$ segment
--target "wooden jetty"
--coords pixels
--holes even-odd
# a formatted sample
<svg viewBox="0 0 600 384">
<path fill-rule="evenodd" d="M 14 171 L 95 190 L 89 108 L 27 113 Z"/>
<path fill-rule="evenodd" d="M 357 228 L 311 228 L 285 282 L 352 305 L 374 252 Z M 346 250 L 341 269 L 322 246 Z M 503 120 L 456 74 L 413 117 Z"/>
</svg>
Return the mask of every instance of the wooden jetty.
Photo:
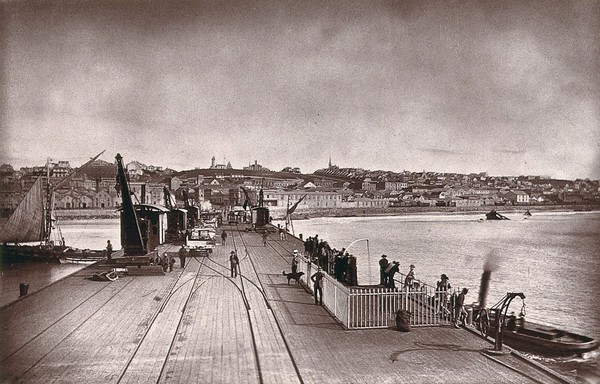
<svg viewBox="0 0 600 384">
<path fill-rule="evenodd" d="M 288 284 L 281 271 L 289 269 L 293 249 L 301 249 L 301 241 L 291 237 L 280 241 L 278 234 L 270 234 L 265 247 L 260 234 L 225 226 L 229 236 L 225 245 L 219 245 L 206 257 L 188 258 L 183 270 L 177 261 L 172 272 L 150 275 L 141 273 L 123 274 L 114 282 L 91 281 L 91 276 L 110 267 L 101 263 L 87 267 L 54 284 L 23 297 L 0 309 L 0 382 L 5 383 L 150 383 L 415 383 L 564 383 L 568 380 L 541 366 L 512 353 L 491 356 L 485 352 L 493 348 L 490 343 L 468 331 L 447 326 L 413 328 L 411 332 L 403 333 L 390 329 L 348 330 L 335 320 L 326 307 L 314 304 L 313 298 L 302 285 Z M 239 276 L 231 278 L 228 257 L 232 249 L 237 249 L 240 261 Z M 176 257 L 177 245 L 161 245 L 158 252 L 172 252 Z"/>
</svg>

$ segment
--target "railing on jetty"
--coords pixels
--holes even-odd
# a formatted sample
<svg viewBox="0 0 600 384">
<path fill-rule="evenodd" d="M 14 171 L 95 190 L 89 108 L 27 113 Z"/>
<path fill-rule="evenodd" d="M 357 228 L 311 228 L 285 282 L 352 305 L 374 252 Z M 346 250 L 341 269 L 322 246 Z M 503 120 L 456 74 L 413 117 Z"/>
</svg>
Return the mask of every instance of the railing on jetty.
<svg viewBox="0 0 600 384">
<path fill-rule="evenodd" d="M 396 312 L 401 309 L 411 313 L 411 326 L 441 326 L 450 324 L 452 316 L 449 306 L 450 292 L 438 291 L 433 287 L 420 282 L 410 287 L 404 287 L 402 282 L 395 280 L 396 288 L 370 287 L 349 287 L 339 282 L 331 275 L 324 273 L 323 304 L 347 329 L 360 329 L 387 328 L 394 324 Z M 302 283 L 307 286 L 310 291 L 314 292 L 311 277 L 317 270 L 317 266 L 301 255 L 298 261 L 298 270 L 305 273 L 301 279 Z M 399 277 L 404 277 L 401 273 Z"/>
</svg>

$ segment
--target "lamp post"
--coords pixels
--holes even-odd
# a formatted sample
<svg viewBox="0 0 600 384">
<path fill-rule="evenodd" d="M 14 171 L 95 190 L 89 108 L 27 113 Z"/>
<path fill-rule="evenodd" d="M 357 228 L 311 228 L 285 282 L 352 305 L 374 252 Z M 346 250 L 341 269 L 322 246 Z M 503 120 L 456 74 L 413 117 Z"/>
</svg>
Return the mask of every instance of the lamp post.
<svg viewBox="0 0 600 384">
<path fill-rule="evenodd" d="M 367 245 L 367 260 L 368 264 L 367 273 L 367 277 L 370 285 L 371 283 L 371 267 L 370 269 L 371 264 L 370 260 L 369 243 L 367 238 L 364 238 L 355 240 L 345 248 L 347 252 L 351 246 L 360 241 L 366 241 Z"/>
</svg>

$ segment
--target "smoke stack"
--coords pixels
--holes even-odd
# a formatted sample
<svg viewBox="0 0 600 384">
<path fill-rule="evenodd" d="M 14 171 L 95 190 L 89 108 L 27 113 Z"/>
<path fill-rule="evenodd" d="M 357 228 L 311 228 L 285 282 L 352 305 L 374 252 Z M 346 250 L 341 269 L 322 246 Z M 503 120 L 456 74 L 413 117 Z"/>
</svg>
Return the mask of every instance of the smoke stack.
<svg viewBox="0 0 600 384">
<path fill-rule="evenodd" d="M 491 270 L 488 270 L 484 269 L 483 273 L 482 273 L 479 292 L 479 296 L 478 300 L 480 308 L 484 308 L 486 307 L 486 303 L 491 277 Z"/>
</svg>

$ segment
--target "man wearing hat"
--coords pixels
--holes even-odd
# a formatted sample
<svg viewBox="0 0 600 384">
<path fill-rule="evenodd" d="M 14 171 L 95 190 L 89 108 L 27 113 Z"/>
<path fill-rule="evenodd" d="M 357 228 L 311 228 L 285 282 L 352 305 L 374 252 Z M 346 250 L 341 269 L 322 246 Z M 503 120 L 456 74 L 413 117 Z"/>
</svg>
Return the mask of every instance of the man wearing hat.
<svg viewBox="0 0 600 384">
<path fill-rule="evenodd" d="M 380 285 L 387 286 L 387 278 L 386 267 L 387 267 L 389 263 L 385 254 L 384 253 L 379 261 L 380 271 Z"/>
<path fill-rule="evenodd" d="M 463 288 L 461 292 L 457 297 L 455 302 L 454 311 L 454 327 L 459 329 L 459 321 L 462 321 L 462 326 L 466 325 L 466 321 L 465 321 L 467 314 L 466 310 L 464 308 L 464 303 L 465 297 L 468 292 L 468 288 Z"/>
<path fill-rule="evenodd" d="M 323 293 L 322 289 L 323 287 L 323 277 L 324 277 L 320 267 L 318 267 L 317 272 L 311 276 L 311 279 L 313 283 L 313 288 L 315 303 L 317 305 L 323 305 L 322 297 Z"/>
<path fill-rule="evenodd" d="M 439 297 L 439 306 L 438 311 L 444 310 L 444 312 L 448 313 L 447 307 L 448 297 L 448 293 L 451 288 L 449 281 L 449 279 L 446 274 L 442 274 L 440 279 L 437 283 L 437 289 Z"/>
<path fill-rule="evenodd" d="M 297 273 L 297 269 L 299 252 L 298 250 L 294 250 L 293 253 L 292 262 L 291 266 L 292 274 L 296 274 Z"/>
<path fill-rule="evenodd" d="M 399 272 L 399 262 L 397 261 L 393 261 L 393 262 L 389 264 L 385 271 L 387 276 L 386 278 L 387 280 L 387 287 L 390 288 L 395 289 L 395 282 L 394 275 Z"/>
<path fill-rule="evenodd" d="M 415 274 L 414 270 L 415 268 L 414 264 L 411 264 L 410 266 L 410 270 L 406 276 L 405 278 L 404 287 L 409 289 L 413 287 L 413 282 L 415 278 Z"/>
<path fill-rule="evenodd" d="M 185 245 L 182 245 L 178 252 L 179 257 L 180 261 L 180 265 L 182 269 L 185 268 L 185 264 L 187 252 Z"/>
<path fill-rule="evenodd" d="M 230 265 L 231 277 L 237 277 L 238 273 L 238 269 L 239 261 L 237 254 L 235 251 L 231 251 L 229 259 L 230 261 Z"/>
</svg>

